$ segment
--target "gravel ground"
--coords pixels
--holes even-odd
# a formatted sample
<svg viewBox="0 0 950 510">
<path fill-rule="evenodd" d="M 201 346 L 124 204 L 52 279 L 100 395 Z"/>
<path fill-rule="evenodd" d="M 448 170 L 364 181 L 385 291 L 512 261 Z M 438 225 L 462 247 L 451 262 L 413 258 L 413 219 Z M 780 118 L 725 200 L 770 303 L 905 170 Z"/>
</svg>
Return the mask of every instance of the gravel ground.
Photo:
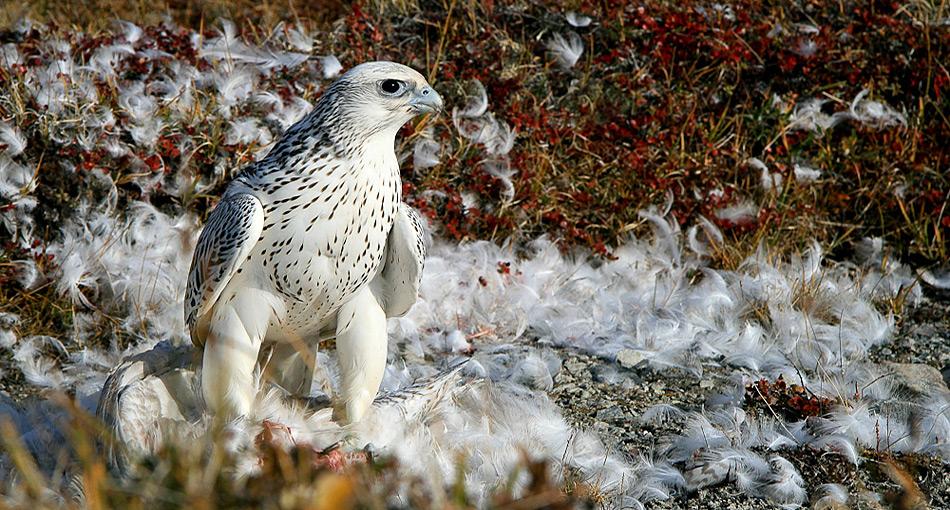
<svg viewBox="0 0 950 510">
<path fill-rule="evenodd" d="M 641 454 L 648 455 L 662 437 L 680 432 L 683 426 L 682 420 L 668 419 L 661 423 L 640 424 L 638 418 L 644 410 L 657 404 L 671 404 L 687 411 L 701 409 L 708 395 L 728 382 L 728 371 L 716 366 L 708 366 L 701 379 L 672 371 L 657 372 L 649 369 L 627 369 L 614 362 L 569 351 L 560 351 L 564 364 L 556 377 L 551 396 L 563 410 L 569 421 L 578 426 L 596 431 L 610 446 L 634 458 Z M 816 487 L 824 483 L 841 483 L 849 488 L 853 509 L 916 508 L 895 500 L 903 491 L 884 473 L 885 456 L 871 451 L 862 452 L 865 459 L 858 468 L 831 455 L 808 449 L 780 452 L 799 468 L 811 495 Z M 926 364 L 940 371 L 945 382 L 950 375 L 950 293 L 929 293 L 921 304 L 906 315 L 898 328 L 894 342 L 873 351 L 869 357 L 873 362 Z M 650 504 L 649 509 L 768 509 L 780 506 L 742 494 L 733 484 L 724 484 Z M 931 457 L 919 456 L 896 456 L 896 460 L 911 473 L 932 509 L 950 509 L 950 465 Z"/>
<path fill-rule="evenodd" d="M 945 383 L 950 387 L 950 291 L 928 292 L 920 305 L 909 310 L 899 325 L 895 342 L 877 347 L 870 352 L 869 357 L 872 361 L 881 362 L 914 363 L 925 364 L 940 370 Z"/>
</svg>

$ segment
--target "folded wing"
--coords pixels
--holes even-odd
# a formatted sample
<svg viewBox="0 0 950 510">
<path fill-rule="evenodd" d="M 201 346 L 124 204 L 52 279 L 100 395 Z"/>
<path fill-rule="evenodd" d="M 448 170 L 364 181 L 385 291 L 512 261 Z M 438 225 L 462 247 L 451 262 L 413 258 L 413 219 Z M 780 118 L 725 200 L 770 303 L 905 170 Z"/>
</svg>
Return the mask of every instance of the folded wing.
<svg viewBox="0 0 950 510">
<path fill-rule="evenodd" d="M 258 241 L 264 226 L 264 212 L 260 201 L 250 194 L 236 194 L 227 197 L 220 202 L 211 214 L 199 238 L 188 277 L 184 307 L 185 320 L 190 329 L 192 340 L 196 345 L 202 345 L 206 334 L 203 317 L 209 312 L 233 276 L 238 270 Z"/>
<path fill-rule="evenodd" d="M 396 215 L 394 224 L 388 236 L 383 265 L 380 271 L 371 283 L 371 289 L 382 307 L 387 317 L 397 317 L 405 314 L 416 300 L 421 281 L 424 262 L 430 239 L 423 222 L 416 211 L 404 203 L 400 203 Z"/>
</svg>

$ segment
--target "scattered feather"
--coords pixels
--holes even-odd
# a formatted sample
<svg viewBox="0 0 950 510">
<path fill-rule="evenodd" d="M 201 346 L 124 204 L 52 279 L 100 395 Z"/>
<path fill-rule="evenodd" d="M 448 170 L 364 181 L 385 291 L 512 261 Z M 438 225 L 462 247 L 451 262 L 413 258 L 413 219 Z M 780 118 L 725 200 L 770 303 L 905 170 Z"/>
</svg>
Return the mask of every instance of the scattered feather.
<svg viewBox="0 0 950 510">
<path fill-rule="evenodd" d="M 559 65 L 565 69 L 569 69 L 573 67 L 581 57 L 584 47 L 581 37 L 576 33 L 571 31 L 567 33 L 567 37 L 557 33 L 552 36 L 548 41 L 546 45 L 547 49 L 553 53 Z"/>
<path fill-rule="evenodd" d="M 905 116 L 891 107 L 881 102 L 866 99 L 869 93 L 868 89 L 863 89 L 855 98 L 852 102 L 850 108 L 850 114 L 852 119 L 863 124 L 877 129 L 881 129 L 898 126 L 902 126 L 906 127 L 907 123 Z"/>
<path fill-rule="evenodd" d="M 231 145 L 237 144 L 248 145 L 252 143 L 256 143 L 260 145 L 267 145 L 271 143 L 273 139 L 269 130 L 265 127 L 261 126 L 257 120 L 253 118 L 246 118 L 237 120 L 231 122 L 226 136 L 225 143 Z"/>
<path fill-rule="evenodd" d="M 287 29 L 287 42 L 295 49 L 304 53 L 309 53 L 313 50 L 314 40 L 312 36 L 304 31 L 296 28 Z"/>
<path fill-rule="evenodd" d="M 570 25 L 577 28 L 583 28 L 589 26 L 593 20 L 591 18 L 585 15 L 579 14 L 573 11 L 569 11 L 565 16 L 565 18 Z"/>
<path fill-rule="evenodd" d="M 758 220 L 759 208 L 750 202 L 744 201 L 737 204 L 724 207 L 717 210 L 715 214 L 718 219 L 728 221 L 734 224 L 740 225 L 754 223 Z"/>
<path fill-rule="evenodd" d="M 769 460 L 772 470 L 768 484 L 763 487 L 764 491 L 772 501 L 786 507 L 798 507 L 804 502 L 807 496 L 804 486 L 804 481 L 795 466 L 785 458 L 778 456 L 773 456 Z"/>
<path fill-rule="evenodd" d="M 821 485 L 816 489 L 817 497 L 812 505 L 812 510 L 844 510 L 850 508 L 848 504 L 849 496 L 847 488 L 840 484 L 830 483 Z"/>
<path fill-rule="evenodd" d="M 298 66 L 308 59 L 308 55 L 300 53 L 282 51 L 248 45 L 237 37 L 236 28 L 232 22 L 224 20 L 218 37 L 209 39 L 201 49 L 199 54 L 204 58 L 225 60 L 230 63 L 249 64 L 264 72 L 268 72 L 282 68 L 292 68 Z"/>
<path fill-rule="evenodd" d="M 874 129 L 882 129 L 907 125 L 906 117 L 889 106 L 880 102 L 866 99 L 870 91 L 864 89 L 853 100 L 848 111 L 841 111 L 829 114 L 823 112 L 823 107 L 829 101 L 812 98 L 796 105 L 790 117 L 790 122 L 786 129 L 795 130 L 804 130 L 821 133 L 830 129 L 845 121 L 852 121 Z"/>
<path fill-rule="evenodd" d="M 478 80 L 473 80 L 472 84 L 475 93 L 468 95 L 465 105 L 462 109 L 453 109 L 453 117 L 477 118 L 486 114 L 488 107 L 488 103 L 487 92 L 483 84 Z"/>
<path fill-rule="evenodd" d="M 341 72 L 343 68 L 337 57 L 333 55 L 319 57 L 321 65 L 324 79 L 332 79 L 337 77 Z"/>
<path fill-rule="evenodd" d="M 783 182 L 783 174 L 771 172 L 763 162 L 757 158 L 750 158 L 747 163 L 750 166 L 755 169 L 760 171 L 760 183 L 763 190 L 768 191 L 777 189 L 781 189 Z"/>
<path fill-rule="evenodd" d="M 426 169 L 438 165 L 440 160 L 441 146 L 438 142 L 430 138 L 425 137 L 421 137 L 414 143 L 413 154 L 413 168 L 417 171 Z"/>
<path fill-rule="evenodd" d="M 796 163 L 793 168 L 793 174 L 796 181 L 801 182 L 812 182 L 821 178 L 822 174 L 821 170 L 814 169 L 808 166 Z"/>
<path fill-rule="evenodd" d="M 640 414 L 639 421 L 642 423 L 660 422 L 683 417 L 686 414 L 680 409 L 674 405 L 666 404 L 657 404 L 645 410 Z"/>
<path fill-rule="evenodd" d="M 940 270 L 924 270 L 919 273 L 922 280 L 929 285 L 938 289 L 950 289 L 950 270 L 944 269 Z"/>
<path fill-rule="evenodd" d="M 3 146 L 3 149 L 7 156 L 12 157 L 20 155 L 25 150 L 27 143 L 25 138 L 16 127 L 10 125 L 4 122 L 0 122 L 0 142 Z"/>
<path fill-rule="evenodd" d="M 127 21 L 117 21 L 117 23 L 122 30 L 124 39 L 129 43 L 133 44 L 139 41 L 143 34 L 143 30 L 135 24 Z"/>
</svg>

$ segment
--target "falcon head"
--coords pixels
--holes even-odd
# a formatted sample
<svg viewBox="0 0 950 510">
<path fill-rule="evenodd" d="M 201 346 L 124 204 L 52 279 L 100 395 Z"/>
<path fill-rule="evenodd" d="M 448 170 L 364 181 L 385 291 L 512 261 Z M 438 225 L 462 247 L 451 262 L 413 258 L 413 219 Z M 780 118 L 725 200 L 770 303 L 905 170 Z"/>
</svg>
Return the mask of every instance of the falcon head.
<svg viewBox="0 0 950 510">
<path fill-rule="evenodd" d="M 443 104 L 442 99 L 421 74 L 411 68 L 397 63 L 381 61 L 360 64 L 347 72 L 327 90 L 327 95 L 342 102 L 347 115 L 352 120 L 364 125 L 372 131 L 395 131 L 414 117 L 421 114 L 442 112 Z"/>
</svg>

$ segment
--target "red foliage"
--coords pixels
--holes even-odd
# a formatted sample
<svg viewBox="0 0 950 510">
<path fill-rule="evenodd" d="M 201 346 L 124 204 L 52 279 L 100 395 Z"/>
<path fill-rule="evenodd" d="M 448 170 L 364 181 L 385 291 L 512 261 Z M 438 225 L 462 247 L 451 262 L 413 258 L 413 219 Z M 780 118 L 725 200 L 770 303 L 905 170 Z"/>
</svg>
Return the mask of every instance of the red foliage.
<svg viewBox="0 0 950 510">
<path fill-rule="evenodd" d="M 788 385 L 780 375 L 775 381 L 770 383 L 767 379 L 760 379 L 747 385 L 745 391 L 745 401 L 747 406 L 779 414 L 789 421 L 799 421 L 808 417 L 820 416 L 830 409 L 834 402 L 830 399 L 814 395 L 802 386 L 795 384 Z"/>
</svg>

